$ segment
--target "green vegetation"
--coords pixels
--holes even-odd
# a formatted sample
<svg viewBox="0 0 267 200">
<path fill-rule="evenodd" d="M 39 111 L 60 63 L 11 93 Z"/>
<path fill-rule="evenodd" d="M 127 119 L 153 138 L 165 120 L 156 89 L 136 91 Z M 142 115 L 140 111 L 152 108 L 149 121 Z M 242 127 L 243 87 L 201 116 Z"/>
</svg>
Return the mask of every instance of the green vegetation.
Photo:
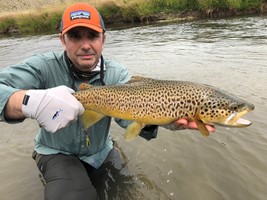
<svg viewBox="0 0 267 200">
<path fill-rule="evenodd" d="M 47 11 L 42 13 L 36 14 L 37 13 L 33 14 L 29 13 L 29 14 L 21 16 L 21 17 L 18 21 L 17 19 L 17 24 L 19 27 L 21 31 L 21 32 L 26 33 L 34 32 L 35 33 L 40 33 L 44 31 L 48 31 L 49 32 L 55 30 L 59 25 L 59 23 L 62 13 L 56 12 L 47 12 Z"/>
<path fill-rule="evenodd" d="M 172 15 L 175 17 L 179 17 L 179 13 L 190 15 L 194 12 L 200 13 L 202 17 L 211 17 L 214 10 L 221 13 L 231 11 L 232 14 L 237 13 L 232 11 L 244 12 L 245 14 L 252 13 L 248 11 L 254 10 L 254 13 L 260 13 L 263 0 L 110 0 L 96 5 L 96 6 L 104 19 L 105 23 L 108 24 L 128 22 L 156 21 L 161 19 L 160 15 Z M 39 9 L 41 12 L 31 11 L 19 13 L 11 13 L 1 16 L 0 17 L 0 34 L 6 34 L 14 32 L 22 34 L 27 34 L 31 33 L 33 34 L 57 32 L 63 11 L 66 5 L 60 5 L 53 8 Z M 221 17 L 225 15 L 217 15 Z"/>
<path fill-rule="evenodd" d="M 0 34 L 17 33 L 23 34 L 38 33 L 46 33 L 53 32 L 57 31 L 62 14 L 64 10 L 63 6 L 62 8 L 48 9 L 44 9 L 40 12 L 35 11 L 31 11 L 19 13 L 12 13 L 9 15 L 5 15 L 1 17 L 0 18 Z"/>
<path fill-rule="evenodd" d="M 108 13 L 108 16 L 104 15 L 105 18 L 113 14 L 118 14 L 124 18 L 131 17 L 129 18 L 151 15 L 161 13 L 175 13 L 181 11 L 186 11 L 195 10 L 202 11 L 206 9 L 242 10 L 253 9 L 258 9 L 259 12 L 262 2 L 263 4 L 263 0 L 119 0 L 115 1 L 111 1 L 103 5 L 99 8 L 102 14 Z"/>
</svg>

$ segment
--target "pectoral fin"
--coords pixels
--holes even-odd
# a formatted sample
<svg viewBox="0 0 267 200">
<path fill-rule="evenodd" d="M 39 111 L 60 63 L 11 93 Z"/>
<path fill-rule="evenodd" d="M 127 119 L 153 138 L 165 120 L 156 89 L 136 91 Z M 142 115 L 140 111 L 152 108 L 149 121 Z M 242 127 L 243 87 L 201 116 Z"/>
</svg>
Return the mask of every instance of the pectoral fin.
<svg viewBox="0 0 267 200">
<path fill-rule="evenodd" d="M 126 130 L 125 137 L 126 140 L 129 141 L 133 139 L 139 135 L 141 131 L 142 127 L 143 129 L 145 125 L 141 123 L 136 122 L 132 122 L 127 128 Z"/>
<path fill-rule="evenodd" d="M 195 121 L 197 124 L 199 130 L 203 136 L 209 136 L 209 132 L 204 123 L 200 120 L 195 120 Z"/>
<path fill-rule="evenodd" d="M 84 110 L 86 111 L 82 114 L 81 119 L 83 125 L 85 129 L 86 129 L 90 127 L 94 124 L 106 116 L 104 115 L 91 110 Z"/>
</svg>

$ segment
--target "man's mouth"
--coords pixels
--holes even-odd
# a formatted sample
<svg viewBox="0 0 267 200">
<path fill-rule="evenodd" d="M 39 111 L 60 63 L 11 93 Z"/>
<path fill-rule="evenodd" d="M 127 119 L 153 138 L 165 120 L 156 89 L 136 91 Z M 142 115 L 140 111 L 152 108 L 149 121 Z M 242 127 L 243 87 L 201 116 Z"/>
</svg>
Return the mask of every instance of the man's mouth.
<svg viewBox="0 0 267 200">
<path fill-rule="evenodd" d="M 81 58 L 84 59 L 90 59 L 95 55 L 93 54 L 81 54 L 77 56 Z"/>
</svg>

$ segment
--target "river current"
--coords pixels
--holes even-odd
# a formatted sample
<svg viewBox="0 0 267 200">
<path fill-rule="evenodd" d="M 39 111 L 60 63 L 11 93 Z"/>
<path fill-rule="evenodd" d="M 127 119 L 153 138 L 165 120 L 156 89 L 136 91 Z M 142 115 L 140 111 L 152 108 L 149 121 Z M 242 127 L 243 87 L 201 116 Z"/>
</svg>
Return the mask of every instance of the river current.
<svg viewBox="0 0 267 200">
<path fill-rule="evenodd" d="M 114 59 L 127 66 L 131 74 L 157 78 L 192 81 L 212 85 L 232 93 L 254 104 L 256 109 L 245 117 L 254 123 L 246 128 L 233 128 L 217 127 L 216 132 L 207 138 L 202 136 L 198 131 L 186 130 L 173 132 L 160 128 L 157 138 L 150 141 L 145 140 L 139 137 L 131 142 L 126 142 L 123 137 L 124 130 L 114 123 L 112 124 L 111 133 L 122 152 L 127 163 L 127 173 L 117 172 L 118 176 L 113 177 L 114 184 L 108 183 L 104 190 L 110 199 L 146 199 L 153 200 L 157 199 L 192 200 L 263 200 L 267 198 L 267 65 L 267 18 L 263 16 L 214 20 L 202 20 L 191 22 L 160 23 L 142 26 L 108 30 L 104 53 L 105 58 Z M 33 148 L 33 141 L 38 125 L 32 120 L 26 120 L 22 123 L 12 124 L 0 123 L 0 200 L 30 200 L 43 199 L 43 192 L 44 188 L 38 176 L 39 173 L 31 156 Z M 44 35 L 40 36 L 12 37 L 0 39 L 0 68 L 17 63 L 33 54 L 51 51 L 63 51 L 58 35 Z M 122 189 L 117 192 L 107 192 L 109 187 L 117 187 Z"/>
</svg>

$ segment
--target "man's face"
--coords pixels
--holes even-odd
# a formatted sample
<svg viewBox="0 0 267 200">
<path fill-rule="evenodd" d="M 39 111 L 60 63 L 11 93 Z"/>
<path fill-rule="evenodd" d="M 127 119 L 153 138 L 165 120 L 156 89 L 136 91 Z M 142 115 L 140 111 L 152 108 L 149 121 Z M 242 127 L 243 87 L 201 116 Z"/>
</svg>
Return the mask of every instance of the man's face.
<svg viewBox="0 0 267 200">
<path fill-rule="evenodd" d="M 103 50 L 105 41 L 105 35 L 102 33 L 97 32 L 91 29 L 83 27 L 75 27 L 62 36 L 60 36 L 61 41 L 66 51 L 68 56 L 70 59 L 79 70 L 84 71 L 92 71 L 98 62 Z"/>
</svg>

